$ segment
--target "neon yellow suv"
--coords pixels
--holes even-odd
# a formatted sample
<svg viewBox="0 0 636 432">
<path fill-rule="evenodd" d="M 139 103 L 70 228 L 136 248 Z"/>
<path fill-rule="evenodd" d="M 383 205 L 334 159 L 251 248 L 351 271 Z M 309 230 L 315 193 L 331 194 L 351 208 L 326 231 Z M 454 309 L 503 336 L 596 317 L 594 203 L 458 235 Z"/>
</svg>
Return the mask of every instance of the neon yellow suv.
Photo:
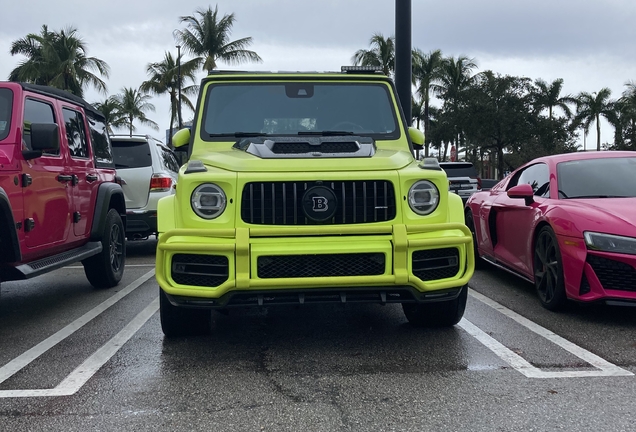
<svg viewBox="0 0 636 432">
<path fill-rule="evenodd" d="M 181 167 L 176 194 L 159 200 L 156 275 L 160 288 L 160 311 L 163 334 L 174 336 L 209 331 L 212 309 L 225 310 L 233 307 L 352 302 L 401 303 L 406 317 L 412 324 L 424 326 L 453 326 L 463 317 L 467 296 L 467 284 L 474 271 L 472 237 L 464 222 L 461 197 L 448 193 L 448 180 L 435 159 L 415 160 L 413 147 L 423 143 L 423 133 L 406 125 L 391 79 L 377 72 L 345 67 L 341 73 L 276 73 L 216 72 L 203 79 L 192 129 L 183 129 L 173 136 L 174 147 L 188 148 L 188 163 Z"/>
</svg>

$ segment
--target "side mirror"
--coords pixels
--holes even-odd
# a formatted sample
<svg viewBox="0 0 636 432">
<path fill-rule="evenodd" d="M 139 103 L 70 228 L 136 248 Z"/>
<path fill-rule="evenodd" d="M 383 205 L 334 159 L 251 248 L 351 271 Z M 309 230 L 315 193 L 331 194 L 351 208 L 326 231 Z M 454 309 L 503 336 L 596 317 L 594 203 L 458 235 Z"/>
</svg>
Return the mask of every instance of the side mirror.
<svg viewBox="0 0 636 432">
<path fill-rule="evenodd" d="M 173 135 L 172 139 L 172 143 L 175 148 L 183 147 L 189 144 L 191 135 L 190 128 L 185 128 L 178 131 Z"/>
<path fill-rule="evenodd" d="M 508 197 L 514 199 L 524 199 L 526 204 L 529 205 L 534 202 L 534 190 L 530 184 L 520 184 L 509 189 L 507 192 Z"/>
<path fill-rule="evenodd" d="M 423 147 L 425 143 L 425 137 L 422 131 L 414 127 L 409 127 L 408 130 L 411 141 L 413 144 L 415 149 L 420 151 Z"/>
<path fill-rule="evenodd" d="M 25 128 L 25 133 L 30 133 L 31 150 L 23 150 L 23 155 L 27 160 L 36 158 L 41 156 L 43 151 L 50 151 L 54 152 L 59 150 L 60 145 L 59 138 L 59 129 L 57 124 L 53 123 L 31 123 L 28 128 Z"/>
</svg>

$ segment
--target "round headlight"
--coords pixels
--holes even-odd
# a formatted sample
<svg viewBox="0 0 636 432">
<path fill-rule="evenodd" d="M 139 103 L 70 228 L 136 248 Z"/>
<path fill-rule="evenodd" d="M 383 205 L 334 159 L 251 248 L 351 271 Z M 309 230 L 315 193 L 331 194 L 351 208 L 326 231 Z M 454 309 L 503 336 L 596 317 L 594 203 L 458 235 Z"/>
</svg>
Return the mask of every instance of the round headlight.
<svg viewBox="0 0 636 432">
<path fill-rule="evenodd" d="M 226 197 L 224 191 L 217 185 L 211 183 L 207 183 L 198 186 L 193 192 L 191 198 L 191 205 L 194 212 L 199 216 L 205 219 L 213 219 L 221 215 L 225 209 L 226 205 Z"/>
<path fill-rule="evenodd" d="M 438 207 L 440 195 L 436 186 L 432 182 L 425 180 L 416 182 L 410 189 L 408 196 L 408 202 L 411 209 L 419 215 L 427 215 L 433 212 Z"/>
</svg>

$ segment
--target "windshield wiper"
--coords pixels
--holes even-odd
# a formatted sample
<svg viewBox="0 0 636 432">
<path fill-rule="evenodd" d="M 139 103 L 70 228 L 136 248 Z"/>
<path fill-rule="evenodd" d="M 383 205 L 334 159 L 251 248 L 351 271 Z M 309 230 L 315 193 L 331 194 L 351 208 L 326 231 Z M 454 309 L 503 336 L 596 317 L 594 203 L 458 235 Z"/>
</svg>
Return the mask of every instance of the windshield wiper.
<svg viewBox="0 0 636 432">
<path fill-rule="evenodd" d="M 354 135 L 354 133 L 350 131 L 343 131 L 327 130 L 325 131 L 299 131 L 298 134 L 300 136 L 349 136 Z"/>
</svg>

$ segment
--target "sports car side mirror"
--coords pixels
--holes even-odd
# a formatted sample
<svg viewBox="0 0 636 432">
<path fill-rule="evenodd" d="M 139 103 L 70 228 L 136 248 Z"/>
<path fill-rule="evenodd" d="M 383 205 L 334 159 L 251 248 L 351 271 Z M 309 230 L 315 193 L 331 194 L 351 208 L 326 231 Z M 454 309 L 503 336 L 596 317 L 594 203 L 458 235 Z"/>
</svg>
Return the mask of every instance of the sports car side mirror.
<svg viewBox="0 0 636 432">
<path fill-rule="evenodd" d="M 507 192 L 508 197 L 513 199 L 520 198 L 525 200 L 526 205 L 530 205 L 534 201 L 533 196 L 534 198 L 534 190 L 530 184 L 520 184 L 509 189 Z"/>
</svg>

